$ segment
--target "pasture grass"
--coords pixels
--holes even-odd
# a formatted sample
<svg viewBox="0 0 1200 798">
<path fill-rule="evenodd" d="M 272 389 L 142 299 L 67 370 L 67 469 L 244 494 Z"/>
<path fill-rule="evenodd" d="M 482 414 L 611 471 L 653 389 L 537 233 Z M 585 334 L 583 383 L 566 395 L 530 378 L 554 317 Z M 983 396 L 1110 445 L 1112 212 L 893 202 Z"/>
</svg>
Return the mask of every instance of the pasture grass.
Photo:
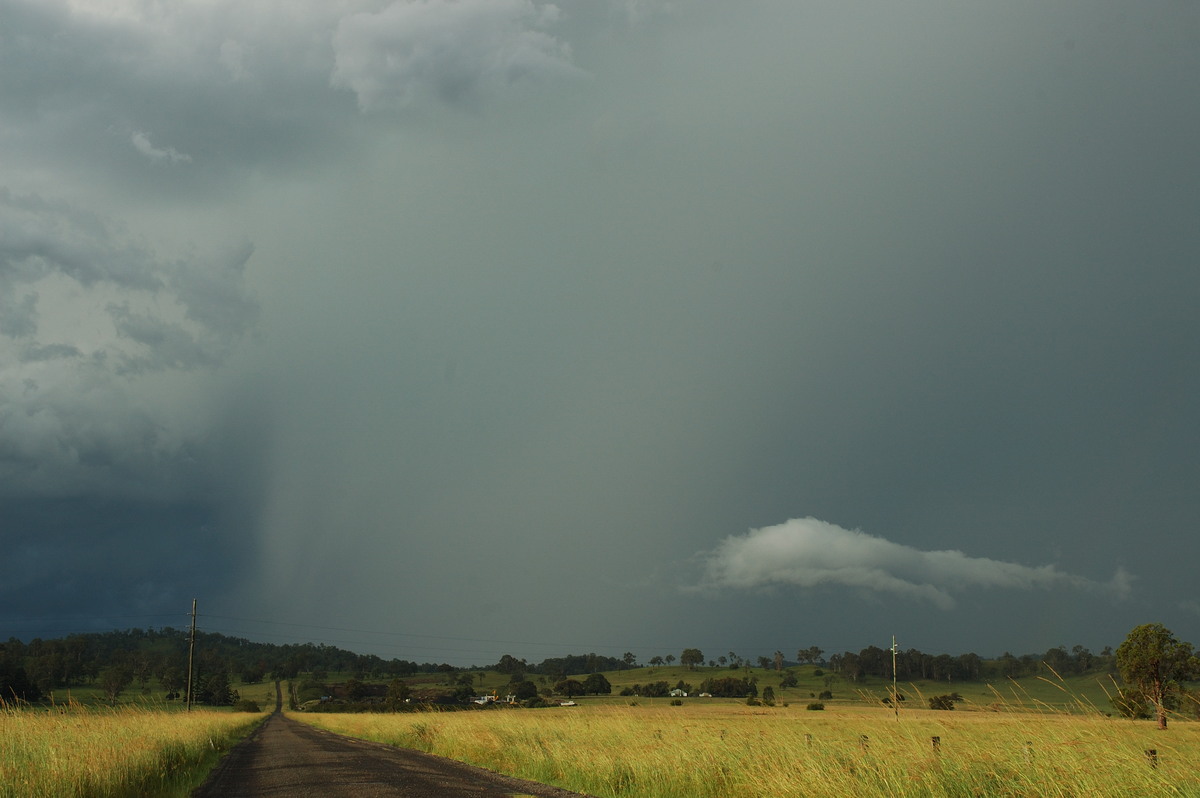
<svg viewBox="0 0 1200 798">
<path fill-rule="evenodd" d="M 572 708 L 383 714 L 297 714 L 292 716 L 336 732 L 450 757 L 504 773 L 606 798 L 771 798 L 793 796 L 1200 796 L 1200 723 L 1176 722 L 1164 733 L 1149 722 L 1058 712 L 901 710 L 898 720 L 890 709 L 851 705 L 812 713 L 801 707 L 751 707 L 728 701 L 680 706 L 587 704 Z M 1146 749 L 1158 751 L 1154 765 L 1148 760 Z"/>
<path fill-rule="evenodd" d="M 184 796 L 202 781 L 222 753 L 264 719 L 266 714 L 231 713 L 219 710 L 195 709 L 191 712 L 166 712 L 148 707 L 87 708 L 77 703 L 35 708 L 0 704 L 0 798 L 51 798 L 82 796 L 101 798 L 123 798 L 137 796 Z"/>
<path fill-rule="evenodd" d="M 759 690 L 771 685 L 778 703 L 807 705 L 825 690 L 831 690 L 835 698 L 825 704 L 835 706 L 877 704 L 891 692 L 891 680 L 865 676 L 856 681 L 849 681 L 813 665 L 792 666 L 788 669 L 797 677 L 797 687 L 779 687 L 783 674 L 772 669 L 714 667 L 700 666 L 693 670 L 680 665 L 635 668 L 604 672 L 612 687 L 612 696 L 574 697 L 578 701 L 624 705 L 631 699 L 618 695 L 622 689 L 631 685 L 665 681 L 673 688 L 680 681 L 692 685 L 694 694 L 705 679 L 725 677 L 756 679 Z M 1016 679 L 1001 678 L 966 682 L 949 682 L 929 680 L 899 683 L 899 690 L 911 704 L 926 705 L 924 698 L 956 691 L 964 698 L 963 707 L 985 709 L 999 706 L 1040 711 L 1091 712 L 1098 707 L 1111 711 L 1106 690 L 1110 693 L 1114 690 L 1113 678 L 1104 672 L 1062 677 L 1048 671 L 1044 676 L 1027 676 Z M 510 689 L 510 676 L 493 671 L 473 671 L 476 693 L 505 695 Z M 403 679 L 414 687 L 444 687 L 460 673 L 449 676 L 427 674 Z M 557 679 L 530 673 L 527 677 L 540 688 L 551 687 Z M 352 675 L 347 673 L 329 673 L 327 683 L 343 682 Z M 649 699 L 637 698 L 642 704 L 669 703 L 667 698 Z M 385 683 L 391 679 L 374 679 L 369 681 Z M 582 681 L 585 675 L 570 677 Z"/>
</svg>

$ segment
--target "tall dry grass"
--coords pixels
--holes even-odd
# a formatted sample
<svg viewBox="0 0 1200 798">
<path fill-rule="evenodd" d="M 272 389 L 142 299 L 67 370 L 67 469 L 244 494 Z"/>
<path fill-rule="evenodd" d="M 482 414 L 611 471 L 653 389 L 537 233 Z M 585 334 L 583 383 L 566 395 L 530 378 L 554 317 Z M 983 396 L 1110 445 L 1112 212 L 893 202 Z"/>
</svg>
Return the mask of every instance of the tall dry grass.
<svg viewBox="0 0 1200 798">
<path fill-rule="evenodd" d="M 887 710 L 807 712 L 798 708 L 756 709 L 731 704 L 677 707 L 598 706 L 555 709 L 377 715 L 296 715 L 302 719 L 330 730 L 455 758 L 508 774 L 603 797 L 678 798 L 765 798 L 812 796 L 1200 796 L 1200 725 L 1180 722 L 1164 733 L 1149 723 L 1107 718 L 1028 713 L 902 711 L 898 720 Z M 1147 759 L 1146 749 L 1157 749 L 1156 765 Z"/>
<path fill-rule="evenodd" d="M 48 709 L 0 706 L 0 798 L 51 798 L 83 796 L 101 798 L 184 795 L 202 780 L 224 750 L 251 731 L 265 716 L 203 710 L 186 713 L 127 707 L 109 710 L 67 705 Z"/>
</svg>

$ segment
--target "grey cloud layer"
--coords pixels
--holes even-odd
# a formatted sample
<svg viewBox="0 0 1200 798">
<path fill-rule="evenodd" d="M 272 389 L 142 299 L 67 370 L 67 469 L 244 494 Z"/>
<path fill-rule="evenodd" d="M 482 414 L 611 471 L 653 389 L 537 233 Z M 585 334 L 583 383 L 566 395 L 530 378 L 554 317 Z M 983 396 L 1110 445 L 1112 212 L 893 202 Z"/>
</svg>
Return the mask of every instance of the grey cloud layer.
<svg viewBox="0 0 1200 798">
<path fill-rule="evenodd" d="M 106 490 L 138 492 L 163 479 L 163 464 L 180 455 L 183 442 L 173 413 L 141 398 L 133 376 L 185 372 L 220 364 L 254 323 L 259 309 L 242 284 L 250 247 L 205 258 L 158 259 L 147 247 L 118 236 L 102 218 L 66 205 L 0 190 L 0 400 L 0 465 L 5 493 L 89 494 Z"/>
<path fill-rule="evenodd" d="M 514 83 L 580 76 L 584 73 L 570 63 L 570 47 L 545 31 L 558 19 L 559 9 L 553 5 L 536 5 L 528 0 L 467 0 L 451 3 L 425 1 L 393 4 L 378 13 L 361 13 L 342 18 L 334 35 L 335 66 L 332 77 L 332 85 L 353 90 L 362 109 L 403 108 L 428 96 L 449 103 L 475 103 L 483 95 L 500 91 Z"/>
</svg>

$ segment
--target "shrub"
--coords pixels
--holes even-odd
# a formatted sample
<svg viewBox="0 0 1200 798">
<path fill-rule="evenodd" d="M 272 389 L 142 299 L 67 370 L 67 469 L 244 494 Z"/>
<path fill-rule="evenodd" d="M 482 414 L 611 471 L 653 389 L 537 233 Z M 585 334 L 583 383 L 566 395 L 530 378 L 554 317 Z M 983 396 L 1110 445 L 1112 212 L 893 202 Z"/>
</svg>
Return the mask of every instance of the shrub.
<svg viewBox="0 0 1200 798">
<path fill-rule="evenodd" d="M 807 705 L 806 709 L 810 711 L 819 711 L 825 709 L 825 704 L 818 702 L 814 702 Z"/>
<path fill-rule="evenodd" d="M 816 697 L 821 700 L 833 700 L 833 695 L 830 690 L 824 690 Z"/>
<path fill-rule="evenodd" d="M 954 703 L 964 700 L 956 691 L 955 693 L 930 697 L 928 701 L 930 708 L 934 710 L 954 710 Z"/>
<path fill-rule="evenodd" d="M 251 699 L 243 698 L 235 702 L 232 707 L 232 710 L 236 712 L 249 712 L 256 713 L 261 712 L 261 708 L 257 702 Z"/>
<path fill-rule="evenodd" d="M 683 706 L 683 701 L 679 698 L 671 699 L 670 706 Z"/>
</svg>

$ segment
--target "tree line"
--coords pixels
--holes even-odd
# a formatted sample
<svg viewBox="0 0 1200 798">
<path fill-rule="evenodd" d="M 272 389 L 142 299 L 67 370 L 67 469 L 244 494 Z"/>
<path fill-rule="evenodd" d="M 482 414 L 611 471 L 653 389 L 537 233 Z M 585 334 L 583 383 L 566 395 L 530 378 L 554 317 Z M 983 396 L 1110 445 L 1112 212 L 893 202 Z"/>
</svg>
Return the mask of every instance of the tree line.
<svg viewBox="0 0 1200 798">
<path fill-rule="evenodd" d="M 70 635 L 59 639 L 22 641 L 13 637 L 0 644 L 0 698 L 37 701 L 54 691 L 87 685 L 98 686 L 112 699 L 130 687 L 146 692 L 153 681 L 170 697 L 181 697 L 186 687 L 189 632 L 168 627 L 157 629 L 139 629 Z M 324 644 L 272 644 L 207 632 L 197 632 L 193 673 L 193 698 L 205 703 L 229 704 L 235 697 L 227 686 L 234 677 L 244 683 L 296 678 L 300 672 L 326 671 L 351 672 L 361 677 L 386 678 L 456 669 L 443 663 L 419 663 L 398 659 L 385 660 L 375 655 L 363 655 Z"/>
<path fill-rule="evenodd" d="M 1116 659 L 1112 647 L 1106 647 L 1100 654 L 1095 654 L 1085 647 L 1076 644 L 1070 651 L 1063 647 L 1054 647 L 1040 655 L 1028 654 L 1017 657 L 1007 651 L 996 660 L 986 660 L 973 652 L 955 656 L 947 654 L 929 654 L 913 648 L 895 653 L 895 677 L 902 680 L 971 681 L 999 678 L 1016 678 L 1035 675 L 1049 671 L 1064 676 L 1095 672 L 1116 672 Z M 865 677 L 893 678 L 893 651 L 870 645 L 856 653 L 847 652 L 831 655 L 826 663 L 830 671 L 853 683 Z"/>
</svg>

